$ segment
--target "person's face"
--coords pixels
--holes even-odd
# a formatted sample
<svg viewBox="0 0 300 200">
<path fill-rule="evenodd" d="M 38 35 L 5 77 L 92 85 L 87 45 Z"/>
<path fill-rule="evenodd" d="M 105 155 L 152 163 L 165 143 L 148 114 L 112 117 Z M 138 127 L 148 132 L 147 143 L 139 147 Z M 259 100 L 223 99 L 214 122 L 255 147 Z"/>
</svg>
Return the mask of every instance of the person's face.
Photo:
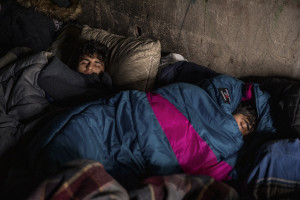
<svg viewBox="0 0 300 200">
<path fill-rule="evenodd" d="M 242 135 L 244 136 L 248 135 L 251 131 L 251 127 L 248 119 L 245 115 L 239 113 L 234 115 L 233 116 L 237 123 L 240 131 L 241 131 Z"/>
<path fill-rule="evenodd" d="M 99 60 L 97 54 L 95 54 L 91 57 L 88 55 L 84 55 L 80 61 L 79 60 L 77 71 L 84 74 L 92 74 L 94 73 L 99 74 L 105 70 L 104 62 L 101 60 Z"/>
</svg>

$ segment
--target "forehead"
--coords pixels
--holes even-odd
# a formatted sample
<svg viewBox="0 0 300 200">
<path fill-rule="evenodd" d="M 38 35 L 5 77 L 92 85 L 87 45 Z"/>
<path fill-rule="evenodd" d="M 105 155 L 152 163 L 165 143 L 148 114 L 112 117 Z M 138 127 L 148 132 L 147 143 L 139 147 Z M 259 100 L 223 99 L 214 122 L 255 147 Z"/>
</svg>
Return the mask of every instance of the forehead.
<svg viewBox="0 0 300 200">
<path fill-rule="evenodd" d="M 103 57 L 100 56 L 99 57 L 97 53 L 93 53 L 95 54 L 86 54 L 80 57 L 80 60 L 88 60 L 95 59 L 99 60 Z"/>
<path fill-rule="evenodd" d="M 243 119 L 248 119 L 244 114 L 238 113 L 234 115 L 236 117 L 234 118 Z"/>
</svg>

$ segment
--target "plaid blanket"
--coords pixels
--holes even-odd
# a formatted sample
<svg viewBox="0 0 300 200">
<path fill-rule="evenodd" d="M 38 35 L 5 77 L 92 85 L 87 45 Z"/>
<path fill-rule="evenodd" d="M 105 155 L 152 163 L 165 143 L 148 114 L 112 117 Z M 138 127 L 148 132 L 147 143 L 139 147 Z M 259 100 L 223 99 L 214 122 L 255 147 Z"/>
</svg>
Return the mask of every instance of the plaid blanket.
<svg viewBox="0 0 300 200">
<path fill-rule="evenodd" d="M 148 178 L 139 188 L 129 191 L 127 191 L 106 172 L 101 164 L 98 162 L 90 160 L 76 160 L 67 164 L 54 176 L 49 178 L 43 182 L 29 198 L 33 200 L 52 199 L 52 200 L 65 199 L 63 200 L 72 199 L 141 199 L 145 200 L 162 199 L 200 199 L 238 199 L 238 194 L 234 189 L 222 182 L 217 181 L 209 176 L 194 176 L 182 174 L 178 174 L 161 177 L 154 177 Z"/>
<path fill-rule="evenodd" d="M 117 182 L 106 172 L 101 164 L 97 162 L 90 160 L 76 160 L 65 165 L 56 175 L 45 180 L 29 198 L 30 199 L 38 200 L 47 199 L 58 200 L 65 199 L 63 200 L 72 199 L 92 199 L 97 197 L 97 199 L 129 199 L 128 195 L 124 188 Z"/>
<path fill-rule="evenodd" d="M 226 184 L 220 181 L 216 181 L 216 180 L 208 176 L 204 175 L 199 175 L 195 176 L 184 174 L 175 174 L 169 176 L 153 177 L 149 178 L 145 181 L 146 185 L 145 185 L 139 189 L 135 190 L 129 192 L 131 199 L 141 199 L 145 200 L 160 199 L 167 199 L 171 200 L 182 199 L 195 199 L 200 200 L 219 199 L 217 200 L 226 199 L 238 199 L 238 194 L 233 188 Z"/>
<path fill-rule="evenodd" d="M 268 177 L 266 178 L 258 179 L 253 189 L 253 194 L 256 199 L 299 199 L 300 197 L 300 182 L 282 179 L 274 177 Z"/>
</svg>

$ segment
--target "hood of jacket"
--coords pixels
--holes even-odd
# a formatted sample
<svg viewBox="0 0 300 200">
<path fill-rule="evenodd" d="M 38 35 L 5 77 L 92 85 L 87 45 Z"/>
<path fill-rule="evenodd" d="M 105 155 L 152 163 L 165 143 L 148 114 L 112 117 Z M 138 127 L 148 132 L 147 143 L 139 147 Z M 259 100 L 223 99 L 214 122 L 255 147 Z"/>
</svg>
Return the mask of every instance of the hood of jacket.
<svg viewBox="0 0 300 200">
<path fill-rule="evenodd" d="M 80 0 L 70 0 L 71 4 L 69 7 L 61 7 L 53 2 L 52 0 L 16 0 L 17 4 L 18 3 L 22 6 L 28 8 L 35 8 L 36 10 L 45 14 L 60 21 L 66 22 L 67 21 L 76 19 L 81 13 L 82 11 Z"/>
</svg>

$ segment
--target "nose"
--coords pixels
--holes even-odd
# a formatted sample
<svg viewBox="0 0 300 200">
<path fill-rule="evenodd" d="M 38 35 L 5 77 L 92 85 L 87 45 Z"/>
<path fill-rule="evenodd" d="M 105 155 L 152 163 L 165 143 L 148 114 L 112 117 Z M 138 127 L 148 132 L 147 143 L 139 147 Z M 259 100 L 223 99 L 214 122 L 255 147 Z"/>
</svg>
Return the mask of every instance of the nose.
<svg viewBox="0 0 300 200">
<path fill-rule="evenodd" d="M 92 67 L 91 63 L 88 63 L 87 68 L 89 70 L 93 69 L 92 68 Z"/>
</svg>

